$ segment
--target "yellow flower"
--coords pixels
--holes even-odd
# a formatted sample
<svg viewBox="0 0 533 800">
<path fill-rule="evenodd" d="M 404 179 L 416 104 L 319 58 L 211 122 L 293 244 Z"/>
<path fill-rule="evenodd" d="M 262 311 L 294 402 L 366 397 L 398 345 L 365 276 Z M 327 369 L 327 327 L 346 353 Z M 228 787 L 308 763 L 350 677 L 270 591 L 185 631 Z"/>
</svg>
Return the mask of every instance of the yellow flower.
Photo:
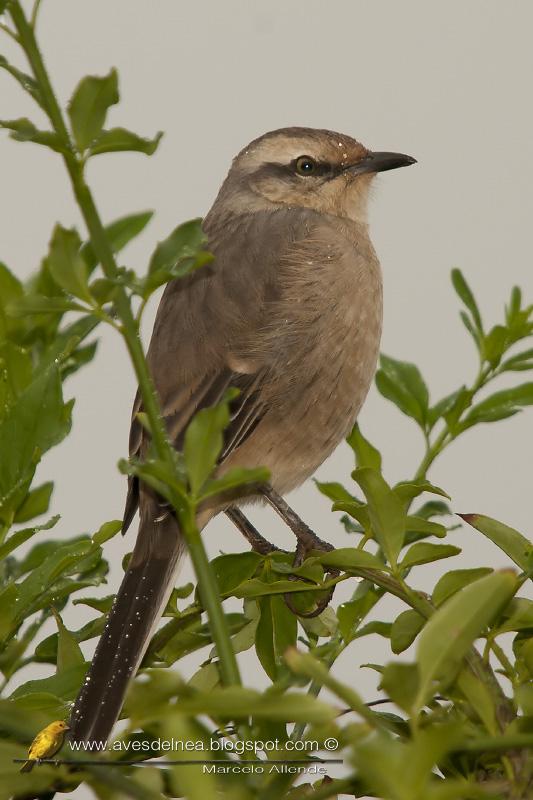
<svg viewBox="0 0 533 800">
<path fill-rule="evenodd" d="M 54 721 L 47 726 L 36 735 L 28 751 L 28 759 L 21 768 L 20 772 L 27 772 L 31 771 L 34 765 L 42 759 L 49 758 L 59 751 L 63 743 L 65 733 L 69 728 L 68 724 L 63 721 Z"/>
</svg>

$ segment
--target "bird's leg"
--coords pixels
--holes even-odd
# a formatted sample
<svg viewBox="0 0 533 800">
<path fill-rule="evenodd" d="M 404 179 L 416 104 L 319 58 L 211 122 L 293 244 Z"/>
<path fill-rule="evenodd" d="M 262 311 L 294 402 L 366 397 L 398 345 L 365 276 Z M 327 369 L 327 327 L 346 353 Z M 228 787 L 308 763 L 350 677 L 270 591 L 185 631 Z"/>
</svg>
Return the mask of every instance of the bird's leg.
<svg viewBox="0 0 533 800">
<path fill-rule="evenodd" d="M 267 555 L 272 552 L 280 550 L 259 533 L 259 532 L 241 511 L 236 507 L 229 507 L 225 512 L 228 517 L 244 536 L 251 546 L 254 551 L 263 555 Z"/>
<path fill-rule="evenodd" d="M 334 549 L 332 545 L 319 538 L 314 532 L 294 511 L 287 503 L 269 484 L 261 487 L 261 492 L 267 501 L 279 515 L 297 538 L 297 545 L 294 566 L 300 566 L 308 555 L 312 550 L 325 551 L 330 551 Z"/>
<path fill-rule="evenodd" d="M 260 489 L 265 498 L 281 517 L 297 538 L 298 542 L 293 565 L 298 567 L 312 550 L 329 551 L 334 549 L 332 545 L 319 538 L 293 510 L 280 495 L 275 492 L 271 486 L 267 485 Z M 225 512 L 228 517 L 245 537 L 250 544 L 253 550 L 264 555 L 281 550 L 265 539 L 247 518 L 239 508 L 229 507 Z M 333 595 L 335 586 L 325 596 L 311 612 L 303 612 L 295 608 L 292 602 L 291 593 L 285 593 L 284 598 L 287 605 L 294 614 L 301 617 L 310 618 L 318 616 L 329 604 Z M 330 570 L 329 575 L 333 576 L 338 575 L 338 570 Z M 295 580 L 305 580 L 305 578 L 293 576 Z"/>
<path fill-rule="evenodd" d="M 294 511 L 287 503 L 268 483 L 260 489 L 267 501 L 281 517 L 297 538 L 297 545 L 293 565 L 297 567 L 301 565 L 311 551 L 315 550 L 328 552 L 334 549 L 333 545 L 319 538 L 314 532 Z M 333 596 L 335 587 L 333 586 L 326 597 L 322 599 L 312 611 L 306 613 L 297 610 L 292 603 L 290 592 L 284 595 L 285 602 L 292 612 L 302 617 L 309 618 L 318 616 L 329 604 Z M 332 578 L 339 574 L 338 570 L 329 570 L 328 573 Z"/>
</svg>

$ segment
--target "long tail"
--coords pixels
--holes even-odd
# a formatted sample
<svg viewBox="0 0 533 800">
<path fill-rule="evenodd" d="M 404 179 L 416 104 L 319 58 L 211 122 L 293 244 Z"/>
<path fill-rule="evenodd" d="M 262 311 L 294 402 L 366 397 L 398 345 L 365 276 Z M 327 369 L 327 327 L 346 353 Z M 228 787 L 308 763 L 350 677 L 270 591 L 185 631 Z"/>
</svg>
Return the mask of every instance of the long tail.
<svg viewBox="0 0 533 800">
<path fill-rule="evenodd" d="M 152 508 L 144 508 L 135 547 L 85 680 L 73 708 L 70 721 L 70 739 L 76 742 L 106 742 L 120 713 L 130 679 L 134 676 L 148 645 L 152 633 L 163 612 L 174 584 L 179 559 L 183 549 L 183 541 L 176 518 L 170 514 L 155 522 Z"/>
</svg>

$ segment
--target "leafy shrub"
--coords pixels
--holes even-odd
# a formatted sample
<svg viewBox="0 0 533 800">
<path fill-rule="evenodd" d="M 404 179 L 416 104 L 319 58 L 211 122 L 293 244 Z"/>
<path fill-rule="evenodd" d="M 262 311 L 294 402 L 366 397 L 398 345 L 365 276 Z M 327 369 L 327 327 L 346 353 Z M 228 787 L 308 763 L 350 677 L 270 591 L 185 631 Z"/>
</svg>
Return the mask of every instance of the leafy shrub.
<svg viewBox="0 0 533 800">
<path fill-rule="evenodd" d="M 32 797 L 72 791 L 83 781 L 103 800 L 126 795 L 144 800 L 174 796 L 246 798 L 369 796 L 401 800 L 532 796 L 533 696 L 533 602 L 519 593 L 533 572 L 532 543 L 516 530 L 480 514 L 463 519 L 500 548 L 508 560 L 506 569 L 464 568 L 452 532 L 456 525 L 445 491 L 429 482 L 427 471 L 444 449 L 475 425 L 503 420 L 533 403 L 533 382 L 493 391 L 490 387 L 502 374 L 514 377 L 533 369 L 533 349 L 520 344 L 533 334 L 533 306 L 523 306 L 520 290 L 513 289 L 503 322 L 486 329 L 473 294 L 459 270 L 451 278 L 462 305 L 461 318 L 479 354 L 479 370 L 472 383 L 433 403 L 418 367 L 383 355 L 376 378 L 378 390 L 412 420 L 425 438 L 425 454 L 415 474 L 391 487 L 383 476 L 381 454 L 356 426 L 348 438 L 356 464 L 349 482 L 317 484 L 341 518 L 350 547 L 313 554 L 295 569 L 292 554 L 246 552 L 223 555 L 208 563 L 194 520 L 196 507 L 214 492 L 243 490 L 269 478 L 264 470 L 236 471 L 217 481 L 212 477 L 228 416 L 227 402 L 199 413 L 188 428 L 184 454 L 174 454 L 163 432 L 138 336 L 139 324 L 148 297 L 162 284 L 210 261 L 198 219 L 180 226 L 156 246 L 145 276 L 117 266 L 115 254 L 144 230 L 151 213 L 134 214 L 103 226 L 85 177 L 86 160 L 108 152 L 132 150 L 152 155 L 161 135 L 149 140 L 120 128 L 105 130 L 106 111 L 118 100 L 118 74 L 82 79 L 64 113 L 57 104 L 34 35 L 39 2 L 28 22 L 18 0 L 0 2 L 31 65 L 29 76 L 0 56 L 0 63 L 45 112 L 52 127 L 44 132 L 27 119 L 0 122 L 16 140 L 35 142 L 57 153 L 65 162 L 89 238 L 57 225 L 39 270 L 25 285 L 0 264 L 0 669 L 4 677 L 0 701 L 0 785 L 5 796 Z M 126 341 L 146 409 L 142 420 L 152 433 L 153 449 L 146 463 L 123 461 L 120 468 L 149 482 L 174 506 L 185 534 L 199 585 L 176 588 L 127 698 L 123 716 L 124 730 L 104 755 L 107 762 L 168 756 L 163 740 L 204 743 L 202 752 L 176 751 L 163 767 L 97 764 L 99 755 L 63 748 L 60 765 L 44 764 L 22 775 L 19 762 L 36 732 L 53 720 L 67 717 L 87 667 L 79 644 L 99 637 L 113 597 L 92 598 L 84 591 L 106 581 L 105 543 L 120 530 L 120 521 L 105 522 L 93 536 L 47 539 L 58 518 L 35 524 L 48 510 L 53 484 L 33 485 L 39 459 L 69 433 L 72 401 L 63 399 L 68 377 L 95 357 L 94 331 L 100 323 L 111 325 Z M 367 705 L 354 687 L 335 678 L 331 667 L 346 649 L 373 632 L 390 642 L 391 660 L 377 666 L 383 699 Z M 242 685 L 235 654 L 253 648 L 271 684 L 263 694 Z M 428 595 L 416 589 L 416 570 L 433 561 L 456 558 Z M 67 631 L 60 616 L 67 603 L 82 603 L 96 611 L 93 619 L 77 631 Z M 305 617 L 336 585 L 347 580 L 353 588 L 351 599 L 312 618 Z M 23 683 L 11 692 L 10 681 L 28 663 L 54 665 L 53 676 Z M 336 740 L 335 756 L 344 758 L 345 778 L 324 777 L 319 759 Z M 172 669 L 188 652 L 204 651 L 204 664 L 189 681 Z M 369 621 L 388 594 L 406 606 L 397 617 Z M 216 772 L 184 764 L 190 757 L 220 759 Z M 222 603 L 232 597 L 243 601 L 241 612 L 228 613 Z M 53 616 L 58 632 L 42 639 L 41 628 Z M 413 661 L 395 659 L 414 643 Z M 514 634 L 511 651 L 501 644 L 502 635 Z M 266 752 L 259 743 L 275 740 L 279 749 Z M 318 752 L 298 749 L 316 740 Z M 274 760 L 298 759 L 278 769 Z M 324 686 L 334 700 L 317 697 Z M 299 777 L 293 770 L 304 765 L 308 772 Z M 221 750 L 222 740 L 236 751 Z M 386 701 L 395 712 L 381 710 Z"/>
</svg>

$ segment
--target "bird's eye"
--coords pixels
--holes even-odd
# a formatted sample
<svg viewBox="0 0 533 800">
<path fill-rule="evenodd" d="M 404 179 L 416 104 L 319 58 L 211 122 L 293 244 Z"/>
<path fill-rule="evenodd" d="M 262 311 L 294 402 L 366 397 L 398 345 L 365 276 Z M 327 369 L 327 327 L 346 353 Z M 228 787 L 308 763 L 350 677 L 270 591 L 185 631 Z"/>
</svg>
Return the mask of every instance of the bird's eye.
<svg viewBox="0 0 533 800">
<path fill-rule="evenodd" d="M 298 158 L 295 163 L 295 169 L 298 174 L 302 176 L 306 176 L 311 175 L 315 173 L 317 164 L 315 160 L 311 156 L 303 155 Z"/>
</svg>

